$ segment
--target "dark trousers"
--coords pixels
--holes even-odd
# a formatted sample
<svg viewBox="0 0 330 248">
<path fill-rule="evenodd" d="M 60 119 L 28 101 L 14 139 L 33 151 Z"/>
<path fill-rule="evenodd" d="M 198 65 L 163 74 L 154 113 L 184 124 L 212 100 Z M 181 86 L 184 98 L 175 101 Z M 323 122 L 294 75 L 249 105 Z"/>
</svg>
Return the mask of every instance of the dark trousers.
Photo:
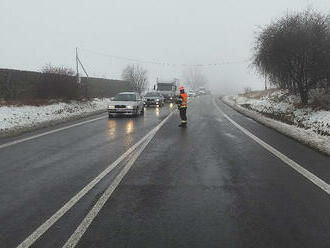
<svg viewBox="0 0 330 248">
<path fill-rule="evenodd" d="M 187 108 L 179 108 L 181 120 L 182 120 L 182 123 L 186 123 L 187 122 L 187 118 L 186 113 Z"/>
</svg>

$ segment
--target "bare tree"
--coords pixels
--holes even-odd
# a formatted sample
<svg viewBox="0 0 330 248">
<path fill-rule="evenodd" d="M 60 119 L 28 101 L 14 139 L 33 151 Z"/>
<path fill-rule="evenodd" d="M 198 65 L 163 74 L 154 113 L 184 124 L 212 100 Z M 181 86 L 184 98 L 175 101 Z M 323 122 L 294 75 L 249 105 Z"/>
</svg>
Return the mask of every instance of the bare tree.
<svg viewBox="0 0 330 248">
<path fill-rule="evenodd" d="M 194 89 L 195 89 L 201 86 L 205 86 L 207 84 L 207 80 L 206 76 L 202 73 L 200 69 L 196 67 L 190 67 L 184 71 L 184 78 L 187 83 Z"/>
<path fill-rule="evenodd" d="M 247 94 L 252 92 L 252 88 L 250 87 L 244 87 L 244 93 Z"/>
<path fill-rule="evenodd" d="M 62 66 L 54 66 L 50 64 L 48 64 L 44 66 L 41 71 L 43 73 L 55 74 L 60 75 L 72 76 L 75 75 L 75 71 L 74 73 L 73 69 Z"/>
<path fill-rule="evenodd" d="M 139 65 L 136 65 L 132 64 L 134 65 L 129 65 L 123 70 L 122 74 L 122 78 L 123 80 L 131 82 L 132 85 L 135 91 L 141 93 L 147 88 L 148 84 L 147 70 L 143 68 Z"/>
<path fill-rule="evenodd" d="M 254 58 L 254 64 L 259 72 L 267 76 L 270 83 L 281 88 L 289 89 L 292 92 L 297 93 L 301 96 L 301 101 L 304 105 L 308 103 L 308 95 L 309 89 L 317 87 L 328 87 L 329 82 L 330 60 L 330 17 L 311 10 L 309 10 L 295 14 L 289 14 L 266 27 L 262 29 L 257 38 L 256 42 Z"/>
<path fill-rule="evenodd" d="M 38 96 L 43 99 L 65 99 L 67 100 L 79 98 L 80 96 L 79 88 L 77 84 L 76 79 L 74 76 L 75 72 L 71 68 L 67 68 L 62 66 L 54 66 L 49 64 L 43 67 L 40 82 L 38 86 Z"/>
</svg>

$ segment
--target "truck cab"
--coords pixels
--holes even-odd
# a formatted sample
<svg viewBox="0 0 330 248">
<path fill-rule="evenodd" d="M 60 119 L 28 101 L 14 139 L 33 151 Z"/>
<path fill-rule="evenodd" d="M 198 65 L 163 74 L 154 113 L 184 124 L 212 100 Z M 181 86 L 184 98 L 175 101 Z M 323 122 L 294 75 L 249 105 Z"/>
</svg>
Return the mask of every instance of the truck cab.
<svg viewBox="0 0 330 248">
<path fill-rule="evenodd" d="M 176 81 L 166 82 L 161 82 L 157 81 L 157 91 L 161 93 L 163 95 L 166 102 L 175 102 L 175 100 L 177 93 L 177 85 Z"/>
</svg>

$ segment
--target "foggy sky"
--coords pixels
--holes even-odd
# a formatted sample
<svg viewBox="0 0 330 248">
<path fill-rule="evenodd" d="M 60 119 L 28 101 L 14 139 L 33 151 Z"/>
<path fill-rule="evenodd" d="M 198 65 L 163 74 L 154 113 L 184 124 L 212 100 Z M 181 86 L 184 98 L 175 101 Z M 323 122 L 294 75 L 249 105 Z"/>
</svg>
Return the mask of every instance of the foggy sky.
<svg viewBox="0 0 330 248">
<path fill-rule="evenodd" d="M 75 68 L 75 47 L 79 47 L 80 58 L 91 76 L 114 78 L 119 78 L 122 70 L 130 61 L 104 56 L 99 53 L 148 61 L 166 62 L 172 64 L 208 64 L 232 62 L 239 62 L 218 67 L 203 67 L 202 71 L 207 75 L 211 88 L 223 93 L 239 90 L 246 86 L 250 86 L 254 89 L 261 89 L 264 81 L 248 68 L 249 62 L 241 62 L 251 57 L 254 38 L 258 27 L 268 24 L 274 19 L 283 15 L 288 11 L 297 11 L 312 7 L 326 13 L 330 13 L 330 0 L 324 0 L 197 0 L 71 0 L 0 0 L 0 28 L 1 32 L 0 43 L 0 68 L 8 68 L 28 70 L 39 70 L 46 64 L 62 65 Z M 183 79 L 184 66 L 163 66 L 141 63 L 149 72 L 151 84 L 153 84 L 156 77 L 167 78 L 177 77 Z"/>
</svg>

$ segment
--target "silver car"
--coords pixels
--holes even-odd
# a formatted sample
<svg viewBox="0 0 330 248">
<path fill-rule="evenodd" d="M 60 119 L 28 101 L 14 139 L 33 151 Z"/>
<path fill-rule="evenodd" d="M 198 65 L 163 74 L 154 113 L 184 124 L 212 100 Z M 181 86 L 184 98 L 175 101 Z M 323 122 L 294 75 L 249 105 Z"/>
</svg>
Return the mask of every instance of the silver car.
<svg viewBox="0 0 330 248">
<path fill-rule="evenodd" d="M 108 110 L 109 118 L 110 118 L 115 115 L 128 115 L 133 116 L 142 115 L 144 112 L 144 105 L 141 97 L 138 93 L 134 92 L 122 92 L 113 97 L 110 103 L 109 102 Z"/>
</svg>

